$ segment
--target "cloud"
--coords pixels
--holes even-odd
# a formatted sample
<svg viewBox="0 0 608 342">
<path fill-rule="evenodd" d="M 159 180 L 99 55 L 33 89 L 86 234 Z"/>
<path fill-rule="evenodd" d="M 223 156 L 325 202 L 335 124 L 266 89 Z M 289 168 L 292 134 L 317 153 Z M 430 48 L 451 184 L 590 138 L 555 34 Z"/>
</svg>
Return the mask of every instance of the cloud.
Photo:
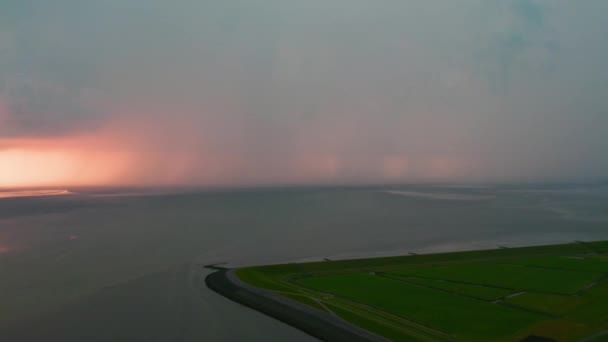
<svg viewBox="0 0 608 342">
<path fill-rule="evenodd" d="M 41 163 L 40 151 L 70 157 L 62 163 L 72 166 L 54 181 L 154 184 L 235 184 L 555 179 L 601 177 L 608 171 L 608 160 L 600 153 L 606 146 L 606 70 L 607 49 L 602 45 L 606 24 L 599 15 L 606 3 L 533 0 L 389 1 L 346 0 L 291 2 L 274 0 L 217 2 L 181 0 L 171 4 L 159 0 L 55 1 L 9 1 L 0 15 L 0 87 L 0 150 L 18 150 Z M 83 168 L 105 176 L 83 178 Z"/>
<path fill-rule="evenodd" d="M 512 82 L 513 74 L 523 71 L 530 73 L 542 73 L 551 68 L 552 56 L 559 51 L 559 43 L 552 28 L 547 25 L 545 18 L 550 7 L 550 2 L 534 0 L 516 0 L 518 1 L 489 2 L 483 15 L 487 16 L 486 26 L 479 29 L 488 32 L 479 38 L 479 47 L 475 58 L 479 63 L 480 76 L 487 79 L 492 91 L 506 90 Z"/>
</svg>

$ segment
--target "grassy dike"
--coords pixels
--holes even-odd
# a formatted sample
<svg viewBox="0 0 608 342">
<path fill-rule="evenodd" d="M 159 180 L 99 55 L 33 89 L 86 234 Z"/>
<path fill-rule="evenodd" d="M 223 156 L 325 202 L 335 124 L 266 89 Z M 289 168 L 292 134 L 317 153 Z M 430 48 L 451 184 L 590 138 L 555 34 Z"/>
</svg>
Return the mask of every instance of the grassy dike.
<svg viewBox="0 0 608 342">
<path fill-rule="evenodd" d="M 322 339 L 336 341 L 356 340 L 341 336 L 319 335 L 309 323 L 311 319 L 324 322 L 322 326 L 334 326 L 367 340 L 379 336 L 395 341 L 519 341 L 534 336 L 556 341 L 578 341 L 608 330 L 608 241 L 595 242 L 579 242 L 566 244 L 450 253 L 246 267 L 222 272 L 231 272 L 235 281 L 224 280 L 232 285 L 207 281 L 211 288 L 232 299 L 275 317 Z M 246 296 L 261 297 L 265 303 L 280 303 L 282 309 L 271 311 Z M 303 310 L 308 314 L 295 320 L 288 317 Z M 355 327 L 367 330 L 374 335 L 364 336 Z M 212 274 L 209 278 L 218 277 L 221 272 Z"/>
</svg>

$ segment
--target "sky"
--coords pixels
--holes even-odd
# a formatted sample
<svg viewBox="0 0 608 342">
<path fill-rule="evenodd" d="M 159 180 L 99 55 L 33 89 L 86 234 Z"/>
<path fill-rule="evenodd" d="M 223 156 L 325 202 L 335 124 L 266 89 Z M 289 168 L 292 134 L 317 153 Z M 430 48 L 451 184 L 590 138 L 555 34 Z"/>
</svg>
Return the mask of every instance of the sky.
<svg viewBox="0 0 608 342">
<path fill-rule="evenodd" d="M 608 178 L 608 20 L 608 0 L 304 0 L 175 0 L 0 0 L 0 187 L 58 185 L 220 185 L 449 182 L 572 181 Z"/>
</svg>

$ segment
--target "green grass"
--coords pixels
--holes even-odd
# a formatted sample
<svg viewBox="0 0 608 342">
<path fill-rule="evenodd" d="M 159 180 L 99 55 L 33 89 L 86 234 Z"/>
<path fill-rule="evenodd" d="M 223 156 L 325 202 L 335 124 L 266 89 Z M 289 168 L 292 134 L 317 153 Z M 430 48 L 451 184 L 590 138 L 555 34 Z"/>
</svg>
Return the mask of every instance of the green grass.
<svg viewBox="0 0 608 342">
<path fill-rule="evenodd" d="M 505 300 L 509 304 L 523 308 L 547 313 L 548 314 L 561 316 L 566 314 L 586 302 L 585 298 L 580 296 L 569 296 L 538 293 L 524 293 Z"/>
<path fill-rule="evenodd" d="M 473 299 L 453 295 L 443 292 L 382 277 L 366 274 L 348 274 L 305 278 L 298 280 L 302 285 L 319 291 L 328 292 L 353 301 L 361 301 L 368 305 L 396 315 L 416 321 L 429 327 L 462 337 L 465 340 L 484 340 L 493 339 L 507 335 L 515 328 L 522 328 L 542 318 L 532 314 L 519 312 L 511 308 Z M 443 309 L 439 311 L 436 309 L 439 305 Z"/>
<path fill-rule="evenodd" d="M 598 337 L 590 341 L 591 342 L 608 342 L 608 334 L 606 335 L 598 336 Z"/>
<path fill-rule="evenodd" d="M 270 274 L 259 272 L 252 268 L 243 268 L 236 271 L 237 276 L 243 281 L 247 283 L 252 284 L 259 287 L 277 291 L 293 292 L 293 288 L 289 286 L 283 284 L 279 282 Z"/>
<path fill-rule="evenodd" d="M 608 254 L 608 241 L 597 241 L 595 242 L 585 242 L 584 245 L 586 245 L 588 249 L 596 253 L 604 254 Z"/>
<path fill-rule="evenodd" d="M 438 254 L 249 267 L 237 270 L 237 275 L 249 284 L 271 290 L 322 310 L 328 310 L 354 324 L 395 341 L 429 340 L 488 341 L 517 341 L 531 334 L 550 337 L 563 341 L 574 341 L 608 328 L 608 263 L 605 258 L 608 247 L 606 242 L 598 242 Z M 519 291 L 524 293 L 509 297 Z"/>
<path fill-rule="evenodd" d="M 396 276 L 393 274 L 388 273 L 387 276 L 392 278 L 399 279 L 402 281 L 423 286 L 430 288 L 444 291 L 469 297 L 490 301 L 506 296 L 514 292 L 511 290 L 485 286 L 471 285 L 440 280 L 421 278 L 402 276 Z"/>
<path fill-rule="evenodd" d="M 572 270 L 577 271 L 598 272 L 603 273 L 608 271 L 608 261 L 598 257 L 577 258 L 567 257 L 545 257 L 543 258 L 534 258 L 517 260 L 512 262 L 514 264 L 529 266 L 534 267 L 559 269 Z"/>
<path fill-rule="evenodd" d="M 608 325 L 608 281 L 603 281 L 601 284 L 586 291 L 583 297 L 585 298 L 585 303 L 571 311 L 567 317 L 578 320 L 587 322 L 599 326 L 604 326 Z"/>
<path fill-rule="evenodd" d="M 397 327 L 390 323 L 384 321 L 380 318 L 367 315 L 364 312 L 356 310 L 351 311 L 331 304 L 327 304 L 328 307 L 333 313 L 346 320 L 356 324 L 358 326 L 368 330 L 377 332 L 382 336 L 397 342 L 410 342 L 424 340 L 426 339 L 426 335 L 417 333 L 403 328 Z M 430 337 L 428 340 L 431 341 Z"/>
<path fill-rule="evenodd" d="M 572 294 L 581 289 L 601 276 L 602 272 L 585 272 L 570 270 L 563 270 L 494 263 L 482 264 L 470 264 L 434 267 L 410 268 L 392 272 L 397 275 L 456 281 L 464 283 L 493 286 L 522 291 L 534 291 L 551 293 Z"/>
<path fill-rule="evenodd" d="M 289 274 L 301 275 L 309 273 L 338 272 L 377 270 L 388 269 L 410 265 L 417 266 L 443 264 L 456 264 L 464 262 L 495 260 L 508 261 L 520 258 L 531 257 L 563 255 L 585 255 L 589 253 L 589 248 L 585 245 L 578 243 L 516 248 L 486 250 L 407 256 L 401 256 L 361 259 L 342 260 L 327 262 L 296 263 L 245 268 L 252 272 L 259 272 L 271 276 L 283 276 Z M 255 280 L 250 284 L 255 285 Z"/>
</svg>

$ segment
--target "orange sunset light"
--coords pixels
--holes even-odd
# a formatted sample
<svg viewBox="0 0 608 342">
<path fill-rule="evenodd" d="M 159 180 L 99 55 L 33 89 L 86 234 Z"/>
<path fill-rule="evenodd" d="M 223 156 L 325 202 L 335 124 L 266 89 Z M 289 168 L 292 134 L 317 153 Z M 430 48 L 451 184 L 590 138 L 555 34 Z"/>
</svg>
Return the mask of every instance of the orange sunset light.
<svg viewBox="0 0 608 342">
<path fill-rule="evenodd" d="M 98 152 L 88 144 L 81 146 L 75 141 L 49 141 L 35 140 L 14 144 L 0 143 L 0 188 L 49 186 L 62 185 L 86 185 L 110 182 L 119 177 L 125 158 L 118 153 Z"/>
</svg>

